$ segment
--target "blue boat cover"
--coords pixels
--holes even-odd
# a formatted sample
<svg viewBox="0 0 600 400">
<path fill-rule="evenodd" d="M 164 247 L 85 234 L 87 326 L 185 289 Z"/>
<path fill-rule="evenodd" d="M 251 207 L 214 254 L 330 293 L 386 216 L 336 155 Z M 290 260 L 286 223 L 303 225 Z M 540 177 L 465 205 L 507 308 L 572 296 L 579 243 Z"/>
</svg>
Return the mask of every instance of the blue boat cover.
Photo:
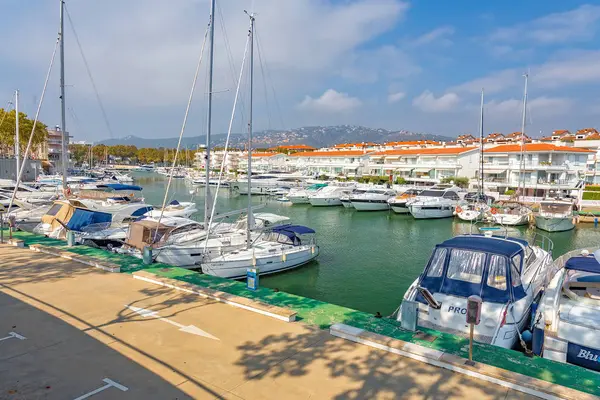
<svg viewBox="0 0 600 400">
<path fill-rule="evenodd" d="M 297 225 L 279 225 L 281 226 L 276 226 L 272 228 L 272 231 L 275 232 L 279 233 L 286 234 L 286 232 L 290 233 L 301 234 L 311 234 L 316 232 L 312 229 L 305 226 Z"/>
<path fill-rule="evenodd" d="M 140 208 L 131 214 L 131 216 L 137 217 L 139 216 L 143 216 L 144 214 L 153 210 L 153 206 L 149 205 L 147 205 Z"/>
<path fill-rule="evenodd" d="M 69 221 L 67 222 L 66 227 L 70 230 L 76 231 L 80 231 L 84 228 L 92 224 L 101 223 L 112 222 L 112 214 L 80 208 L 75 208 L 74 212 Z"/>
<path fill-rule="evenodd" d="M 528 247 L 528 242 L 522 239 L 496 236 L 492 238 L 486 237 L 483 235 L 466 235 L 462 236 L 457 236 L 444 242 L 439 246 L 443 247 L 467 249 L 468 250 L 481 251 L 510 257 L 522 251 L 521 245 Z"/>
<path fill-rule="evenodd" d="M 169 205 L 180 205 L 180 203 L 176 200 L 174 200 L 170 202 Z"/>
<path fill-rule="evenodd" d="M 109 188 L 115 190 L 115 191 L 120 190 L 130 190 L 139 191 L 143 190 L 143 188 L 139 186 L 116 183 L 106 183 L 101 185 L 97 185 L 98 188 Z"/>
<path fill-rule="evenodd" d="M 593 273 L 600 273 L 600 264 L 595 257 L 591 256 L 586 257 L 584 256 L 571 257 L 566 263 L 564 268 L 568 269 Z"/>
</svg>

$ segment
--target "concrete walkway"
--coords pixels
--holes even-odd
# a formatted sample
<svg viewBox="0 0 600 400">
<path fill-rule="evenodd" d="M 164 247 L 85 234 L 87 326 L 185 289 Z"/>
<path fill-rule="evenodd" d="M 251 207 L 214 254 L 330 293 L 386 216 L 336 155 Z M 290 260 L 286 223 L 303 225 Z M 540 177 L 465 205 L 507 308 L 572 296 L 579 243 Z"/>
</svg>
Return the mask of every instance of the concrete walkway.
<svg viewBox="0 0 600 400">
<path fill-rule="evenodd" d="M 326 332 L 299 323 L 290 323 L 134 279 L 127 274 L 112 274 L 60 258 L 6 246 L 0 246 L 0 399 L 241 399 L 376 399 L 416 398 L 439 399 L 454 398 L 499 399 L 530 398 L 522 394 L 505 388 L 331 336 Z"/>
</svg>

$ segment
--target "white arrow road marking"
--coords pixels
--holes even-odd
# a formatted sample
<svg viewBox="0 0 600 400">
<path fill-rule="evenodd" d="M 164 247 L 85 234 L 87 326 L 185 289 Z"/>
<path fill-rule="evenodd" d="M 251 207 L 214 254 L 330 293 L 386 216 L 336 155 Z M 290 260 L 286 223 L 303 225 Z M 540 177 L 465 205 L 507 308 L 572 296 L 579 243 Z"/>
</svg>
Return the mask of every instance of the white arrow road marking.
<svg viewBox="0 0 600 400">
<path fill-rule="evenodd" d="M 127 391 L 128 387 L 122 385 L 108 378 L 104 378 L 103 381 L 107 384 L 105 385 L 92 391 L 74 399 L 75 400 L 82 400 L 90 397 L 111 387 L 114 387 L 122 391 Z"/>
<path fill-rule="evenodd" d="M 188 333 L 194 334 L 200 336 L 206 337 L 215 340 L 220 340 L 220 339 L 201 329 L 193 325 L 186 326 L 176 322 L 163 317 L 159 316 L 158 312 L 129 305 L 125 305 L 125 307 L 144 317 L 152 317 L 175 326 L 179 328 L 179 330 Z"/>
<path fill-rule="evenodd" d="M 3 337 L 5 338 L 0 338 L 0 341 L 7 340 L 7 339 L 16 338 L 20 340 L 24 340 L 27 338 L 17 333 L 13 332 L 9 332 L 9 336 Z"/>
</svg>

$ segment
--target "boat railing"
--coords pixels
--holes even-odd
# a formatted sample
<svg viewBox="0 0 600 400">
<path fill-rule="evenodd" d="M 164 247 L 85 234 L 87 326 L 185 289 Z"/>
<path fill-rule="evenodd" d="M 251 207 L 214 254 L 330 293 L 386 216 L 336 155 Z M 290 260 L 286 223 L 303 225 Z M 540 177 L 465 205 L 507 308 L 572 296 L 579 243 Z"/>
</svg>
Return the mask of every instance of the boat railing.
<svg viewBox="0 0 600 400">
<path fill-rule="evenodd" d="M 552 255 L 553 251 L 554 245 L 553 241 L 548 237 L 536 231 L 530 243 L 531 245 L 539 247 L 543 250 Z"/>
</svg>

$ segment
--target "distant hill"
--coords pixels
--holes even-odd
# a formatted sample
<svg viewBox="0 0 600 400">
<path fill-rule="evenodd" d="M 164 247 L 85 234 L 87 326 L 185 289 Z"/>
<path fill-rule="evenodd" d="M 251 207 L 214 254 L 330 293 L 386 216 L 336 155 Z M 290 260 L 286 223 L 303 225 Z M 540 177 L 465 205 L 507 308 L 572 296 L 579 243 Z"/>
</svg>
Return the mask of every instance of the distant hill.
<svg viewBox="0 0 600 400">
<path fill-rule="evenodd" d="M 405 130 L 395 131 L 383 129 L 375 129 L 359 126 L 340 125 L 336 126 L 311 126 L 288 130 L 267 130 L 253 133 L 253 148 L 268 147 L 286 144 L 304 144 L 316 147 L 323 147 L 341 143 L 372 142 L 381 143 L 391 141 L 424 140 L 451 141 L 455 139 L 449 137 L 432 134 L 410 132 Z M 178 138 L 151 139 L 134 136 L 129 136 L 119 139 L 110 139 L 99 142 L 108 145 L 134 145 L 139 148 L 150 147 L 157 148 L 162 147 L 173 148 L 177 146 Z M 182 142 L 182 147 L 193 148 L 204 144 L 206 140 L 205 136 L 197 136 L 193 137 L 183 137 Z M 230 147 L 244 148 L 246 141 L 246 134 L 232 134 L 230 141 Z M 213 146 L 224 146 L 226 138 L 226 134 L 212 135 Z"/>
</svg>

